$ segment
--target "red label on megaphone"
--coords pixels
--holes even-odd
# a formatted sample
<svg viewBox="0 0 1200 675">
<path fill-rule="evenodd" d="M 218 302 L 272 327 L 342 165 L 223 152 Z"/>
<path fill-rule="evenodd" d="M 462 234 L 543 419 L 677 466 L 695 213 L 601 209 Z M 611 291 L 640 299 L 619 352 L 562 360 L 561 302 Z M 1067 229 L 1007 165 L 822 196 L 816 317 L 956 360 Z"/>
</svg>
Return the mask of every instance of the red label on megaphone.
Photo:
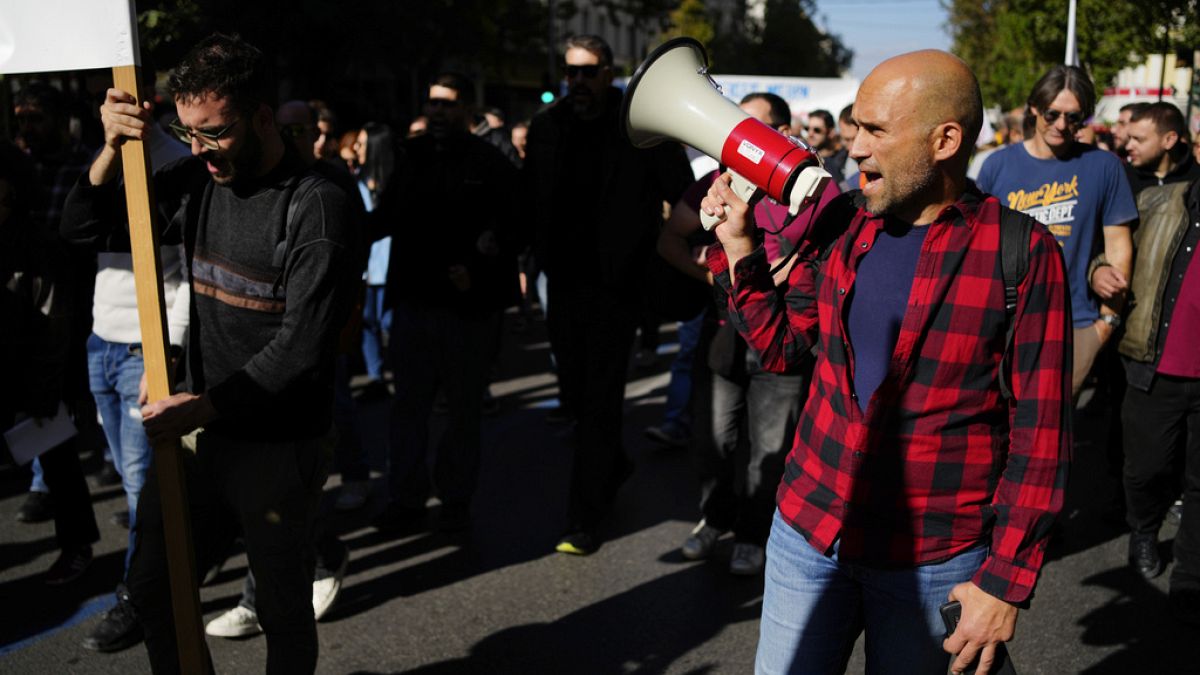
<svg viewBox="0 0 1200 675">
<path fill-rule="evenodd" d="M 721 155 L 721 164 L 762 188 L 776 201 L 787 205 L 791 177 L 806 166 L 819 165 L 817 157 L 806 149 L 795 144 L 785 136 L 754 118 L 747 118 L 738 124 L 726 138 Z"/>
</svg>

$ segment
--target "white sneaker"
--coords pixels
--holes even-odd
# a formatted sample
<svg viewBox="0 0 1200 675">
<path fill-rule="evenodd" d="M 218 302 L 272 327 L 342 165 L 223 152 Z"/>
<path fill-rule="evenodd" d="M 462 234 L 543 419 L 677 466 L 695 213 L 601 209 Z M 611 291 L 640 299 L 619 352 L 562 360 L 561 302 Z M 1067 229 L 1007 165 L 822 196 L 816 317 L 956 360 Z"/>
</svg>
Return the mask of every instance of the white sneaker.
<svg viewBox="0 0 1200 675">
<path fill-rule="evenodd" d="M 326 612 L 332 607 L 340 591 L 344 575 L 348 565 L 349 555 L 348 549 L 339 567 L 332 576 L 313 581 L 313 592 L 312 599 L 315 619 L 319 621 Z"/>
<path fill-rule="evenodd" d="M 754 576 L 762 573 L 765 563 L 765 552 L 762 546 L 744 543 L 736 543 L 733 550 L 729 568 L 730 574 L 741 576 Z"/>
<path fill-rule="evenodd" d="M 724 531 L 707 525 L 703 518 L 692 531 L 681 547 L 681 553 L 687 560 L 699 560 L 709 556 L 717 541 Z"/>
<path fill-rule="evenodd" d="M 235 638 L 253 635 L 263 632 L 255 612 L 239 605 L 214 619 L 207 624 L 205 630 L 206 634 L 214 637 Z"/>
<path fill-rule="evenodd" d="M 343 483 L 340 493 L 335 502 L 334 507 L 335 511 L 351 511 L 356 510 L 365 505 L 370 495 L 370 483 L 366 480 L 360 481 L 350 481 Z"/>
</svg>

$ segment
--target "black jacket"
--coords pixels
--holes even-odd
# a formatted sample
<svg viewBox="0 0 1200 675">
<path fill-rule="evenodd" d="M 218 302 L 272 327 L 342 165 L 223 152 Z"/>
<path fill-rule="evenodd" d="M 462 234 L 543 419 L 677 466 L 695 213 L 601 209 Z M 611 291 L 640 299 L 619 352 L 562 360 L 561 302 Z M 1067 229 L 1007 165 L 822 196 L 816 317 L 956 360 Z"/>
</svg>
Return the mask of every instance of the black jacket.
<svg viewBox="0 0 1200 675">
<path fill-rule="evenodd" d="M 578 147 L 571 142 L 583 125 L 574 113 L 569 98 L 562 99 L 536 115 L 530 125 L 524 175 L 528 208 L 533 217 L 536 256 L 552 282 L 569 286 L 596 285 L 620 292 L 634 292 L 641 289 L 662 220 L 663 201 L 673 205 L 693 179 L 682 145 L 669 142 L 647 149 L 634 149 L 620 126 L 621 91 L 611 87 L 603 118 L 588 128 L 598 128 L 605 137 L 590 145 L 599 151 L 591 160 L 575 156 Z M 572 168 L 587 160 L 597 162 L 594 173 L 598 178 L 591 190 L 576 192 L 570 186 Z"/>
</svg>

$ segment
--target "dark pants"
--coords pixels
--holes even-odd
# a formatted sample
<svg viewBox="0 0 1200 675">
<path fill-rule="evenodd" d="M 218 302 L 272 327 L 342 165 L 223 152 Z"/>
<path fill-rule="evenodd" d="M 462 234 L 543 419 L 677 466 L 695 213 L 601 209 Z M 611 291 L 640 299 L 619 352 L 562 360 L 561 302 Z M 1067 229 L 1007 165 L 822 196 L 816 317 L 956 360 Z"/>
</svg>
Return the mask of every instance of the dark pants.
<svg viewBox="0 0 1200 675">
<path fill-rule="evenodd" d="M 355 402 L 351 390 L 348 357 L 340 353 L 335 360 L 334 401 L 333 417 L 338 437 L 338 442 L 335 454 L 336 467 L 344 482 L 353 481 L 364 481 L 369 479 L 369 469 Z"/>
<path fill-rule="evenodd" d="M 60 549 L 67 550 L 89 545 L 99 540 L 99 533 L 88 487 L 80 464 L 78 443 L 81 437 L 77 436 L 42 454 L 39 458 L 43 469 L 45 482 L 54 500 L 54 517 L 56 541 Z"/>
<path fill-rule="evenodd" d="M 267 640 L 267 673 L 285 674 L 314 672 L 318 649 L 312 601 L 313 562 L 311 552 L 312 532 L 320 494 L 332 459 L 330 438 L 290 442 L 254 442 L 233 440 L 201 431 L 196 437 L 196 452 L 182 451 L 197 570 L 208 569 L 239 533 L 243 534 L 250 568 L 257 580 L 257 612 Z M 179 672 L 157 468 L 152 464 L 138 507 L 136 522 L 138 533 L 127 584 L 143 628 L 153 673 Z"/>
<path fill-rule="evenodd" d="M 54 517 L 56 541 L 60 549 L 77 549 L 100 540 L 89 490 L 79 458 L 79 443 L 82 435 L 76 436 L 45 452 L 38 459 L 42 467 L 45 482 L 54 499 Z M 7 429 L 13 426 L 14 416 L 11 410 L 0 409 L 0 429 Z M 0 435 L 0 447 L 6 455 L 9 449 Z"/>
<path fill-rule="evenodd" d="M 1166 512 L 1178 493 L 1179 467 L 1184 466 L 1185 483 L 1182 521 L 1174 543 L 1175 566 L 1171 578 L 1172 587 L 1181 584 L 1200 589 L 1200 379 L 1188 379 L 1157 375 L 1148 393 L 1131 386 L 1127 388 L 1122 414 L 1124 426 L 1126 455 L 1124 473 L 1128 522 L 1134 533 L 1156 533 Z"/>
<path fill-rule="evenodd" d="M 731 378 L 714 373 L 712 388 L 712 443 L 699 443 L 694 445 L 698 454 L 696 460 L 701 491 L 701 510 L 708 525 L 723 530 L 733 530 L 736 541 L 762 546 L 766 545 L 775 508 L 775 498 L 787 454 L 792 446 L 797 423 L 807 392 L 808 374 L 779 374 L 762 371 L 753 353 L 747 349 L 745 370 Z M 747 449 L 745 455 L 738 449 L 744 430 Z"/>
<path fill-rule="evenodd" d="M 571 492 L 568 518 L 572 528 L 593 529 L 607 512 L 619 486 L 632 466 L 622 447 L 622 426 L 626 374 L 636 326 L 636 310 L 641 308 L 637 298 L 622 298 L 616 292 L 598 288 L 557 289 L 550 279 L 548 327 L 557 362 L 562 402 L 576 414 L 578 422 L 571 481 Z"/>
<path fill-rule="evenodd" d="M 485 359 L 491 323 L 487 314 L 471 314 L 448 308 L 424 307 L 403 303 L 394 308 L 392 334 L 390 343 L 396 400 L 390 428 L 389 492 L 391 500 L 409 507 L 423 506 L 432 491 L 426 457 L 429 446 L 429 422 L 439 385 L 444 389 L 448 409 L 446 428 L 437 451 L 433 479 L 443 504 L 467 507 L 476 489 L 480 462 L 481 428 L 481 405 L 485 381 Z"/>
<path fill-rule="evenodd" d="M 314 581 L 333 576 L 348 554 L 346 548 L 336 536 L 327 533 L 318 537 L 314 544 L 315 560 Z M 238 604 L 243 607 L 257 613 L 257 584 L 252 571 L 247 573 L 243 583 L 242 594 Z"/>
</svg>

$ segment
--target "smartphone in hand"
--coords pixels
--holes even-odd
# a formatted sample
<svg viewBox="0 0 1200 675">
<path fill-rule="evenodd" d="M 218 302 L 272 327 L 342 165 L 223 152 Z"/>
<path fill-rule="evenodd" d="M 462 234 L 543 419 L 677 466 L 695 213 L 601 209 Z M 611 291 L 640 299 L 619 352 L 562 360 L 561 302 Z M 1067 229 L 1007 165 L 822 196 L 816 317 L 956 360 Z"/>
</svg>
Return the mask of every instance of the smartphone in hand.
<svg viewBox="0 0 1200 675">
<path fill-rule="evenodd" d="M 989 671 L 989 675 L 1017 675 L 1004 643 L 999 643 L 996 648 L 994 660 Z M 946 637 L 949 637 L 955 630 L 961 617 L 961 604 L 957 601 L 951 601 L 946 603 L 939 608 L 946 630 Z M 976 671 L 978 663 L 978 658 L 963 671 L 966 675 L 973 675 Z"/>
</svg>

